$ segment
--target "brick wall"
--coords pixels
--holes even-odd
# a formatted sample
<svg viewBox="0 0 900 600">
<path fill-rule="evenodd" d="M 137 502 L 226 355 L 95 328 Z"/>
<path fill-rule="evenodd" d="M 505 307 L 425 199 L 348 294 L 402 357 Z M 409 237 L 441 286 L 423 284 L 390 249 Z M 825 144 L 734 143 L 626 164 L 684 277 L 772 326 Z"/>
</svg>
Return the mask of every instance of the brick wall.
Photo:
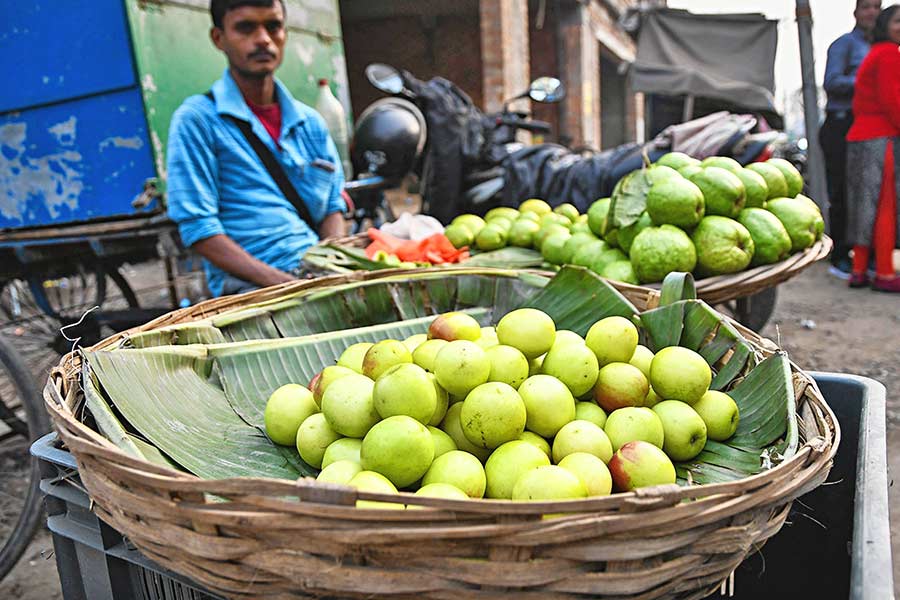
<svg viewBox="0 0 900 600">
<path fill-rule="evenodd" d="M 484 107 L 487 113 L 502 110 L 503 101 L 525 90 L 529 82 L 528 21 L 528 0 L 479 0 L 483 77 Z M 516 104 L 515 108 L 528 111 L 530 102 L 526 100 Z"/>
<path fill-rule="evenodd" d="M 469 95 L 477 106 L 483 106 L 481 67 L 481 50 L 478 14 L 470 15 L 450 15 L 434 17 L 397 17 L 378 19 L 355 20 L 342 23 L 349 82 L 355 118 L 372 102 L 384 95 L 370 85 L 363 70 L 369 63 L 380 62 L 408 70 L 419 79 L 426 80 L 435 76 L 442 76 L 454 82 Z"/>
<path fill-rule="evenodd" d="M 424 81 L 438 74 L 456 83 L 483 110 L 499 110 L 502 100 L 525 89 L 530 80 L 543 75 L 556 76 L 565 82 L 569 98 L 561 104 L 522 103 L 521 109 L 531 110 L 533 118 L 549 122 L 554 130 L 545 140 L 578 145 L 587 143 L 599 149 L 603 141 L 600 120 L 601 95 L 607 96 L 611 90 L 601 90 L 600 48 L 609 59 L 620 53 L 634 52 L 633 41 L 617 26 L 617 16 L 606 3 L 595 0 L 588 6 L 572 0 L 547 0 L 544 4 L 543 24 L 536 23 L 541 2 L 530 0 L 478 0 L 478 6 L 439 16 L 399 16 L 387 18 L 356 18 L 342 22 L 350 89 L 355 116 L 381 95 L 364 77 L 364 67 L 371 62 L 382 62 L 406 69 Z M 625 128 L 628 139 L 634 139 L 635 96 L 627 90 L 625 100 Z M 616 9 L 634 4 L 634 0 L 613 0 Z M 557 35 L 558 23 L 562 17 L 565 32 L 560 40 Z M 438 11 L 444 11 L 452 5 L 432 2 Z M 565 57 L 565 65 L 557 63 L 560 51 Z M 582 10 L 579 19 L 573 18 L 572 12 Z M 522 52 L 526 38 L 528 51 Z M 449 3 L 457 0 L 440 0 Z"/>
<path fill-rule="evenodd" d="M 562 74 L 557 61 L 557 39 L 556 34 L 557 2 L 546 2 L 545 11 L 542 24 L 538 22 L 538 14 L 539 6 L 537 2 L 532 2 L 529 11 L 529 27 L 531 79 L 543 76 L 549 76 L 561 78 Z M 532 102 L 532 114 L 535 119 L 549 122 L 553 131 L 545 137 L 545 141 L 559 142 L 560 104 L 544 104 Z"/>
</svg>

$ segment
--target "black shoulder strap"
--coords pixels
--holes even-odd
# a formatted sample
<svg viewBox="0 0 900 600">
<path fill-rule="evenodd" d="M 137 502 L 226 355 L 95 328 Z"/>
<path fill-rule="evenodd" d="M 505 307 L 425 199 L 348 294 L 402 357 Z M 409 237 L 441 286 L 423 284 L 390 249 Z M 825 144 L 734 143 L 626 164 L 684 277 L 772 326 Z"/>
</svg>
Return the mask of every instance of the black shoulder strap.
<svg viewBox="0 0 900 600">
<path fill-rule="evenodd" d="M 300 217 L 310 228 L 314 233 L 318 233 L 317 228 L 306 204 L 288 178 L 280 164 L 271 151 L 253 131 L 250 123 L 229 115 L 223 115 L 235 124 L 249 143 L 284 196 L 294 207 Z M 205 96 L 211 100 L 216 101 L 211 90 L 206 92 Z"/>
</svg>

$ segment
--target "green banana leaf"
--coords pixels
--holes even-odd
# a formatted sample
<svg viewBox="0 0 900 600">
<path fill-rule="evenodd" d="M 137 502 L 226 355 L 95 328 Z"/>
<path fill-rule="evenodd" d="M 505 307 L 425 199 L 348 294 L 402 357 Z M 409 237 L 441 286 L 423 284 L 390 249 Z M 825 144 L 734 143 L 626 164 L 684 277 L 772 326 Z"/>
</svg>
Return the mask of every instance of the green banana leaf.
<svg viewBox="0 0 900 600">
<path fill-rule="evenodd" d="M 136 348 L 142 348 L 166 345 L 183 345 L 221 343 L 227 341 L 221 330 L 207 320 L 193 322 L 160 328 L 155 330 L 140 332 L 130 335 L 127 341 L 129 346 Z"/>
<path fill-rule="evenodd" d="M 283 383 L 306 383 L 323 367 L 334 363 L 343 350 L 354 342 L 399 339 L 425 331 L 434 315 L 451 310 L 466 310 L 483 324 L 494 323 L 511 309 L 528 306 L 546 311 L 560 328 L 584 334 L 593 322 L 610 315 L 626 316 L 640 323 L 643 340 L 653 351 L 675 343 L 699 351 L 715 369 L 714 388 L 729 391 L 741 410 L 741 423 L 735 436 L 726 443 L 710 442 L 697 459 L 676 465 L 681 483 L 704 483 L 733 480 L 759 472 L 765 465 L 797 452 L 798 438 L 790 364 L 782 353 L 763 360 L 737 330 L 701 300 L 678 299 L 692 294 L 690 285 L 665 295 L 669 304 L 641 313 L 601 277 L 581 267 L 564 267 L 554 278 L 526 272 L 474 269 L 411 273 L 299 292 L 289 297 L 229 312 L 210 320 L 209 326 L 233 342 L 120 349 L 84 354 L 96 381 L 88 408 L 93 414 L 122 415 L 123 424 L 108 423 L 100 430 L 131 452 L 140 452 L 149 460 L 169 460 L 200 477 L 261 476 L 289 478 L 316 473 L 293 449 L 273 445 L 265 435 L 262 414 L 268 396 Z M 135 440 L 148 442 L 160 452 L 155 456 Z"/>
<path fill-rule="evenodd" d="M 636 222 L 646 208 L 647 195 L 652 184 L 646 174 L 646 169 L 639 169 L 627 175 L 616 188 L 611 197 L 607 221 L 607 231 L 628 226 Z"/>
<path fill-rule="evenodd" d="M 309 249 L 304 255 L 304 261 L 307 265 L 324 270 L 345 273 L 357 270 L 366 270 L 371 271 L 395 268 L 391 265 L 369 259 L 364 249 L 333 244 L 321 244 Z M 471 257 L 460 264 L 467 267 L 485 267 L 513 269 L 540 268 L 544 261 L 539 251 L 528 248 L 507 247 L 496 250 L 486 251 L 471 250 Z"/>
<path fill-rule="evenodd" d="M 514 247 L 510 246 L 496 250 L 473 253 L 471 257 L 464 262 L 466 267 L 489 267 L 513 269 L 540 268 L 545 261 L 540 252 L 530 248 Z"/>
<path fill-rule="evenodd" d="M 261 431 L 242 420 L 228 402 L 222 389 L 210 380 L 211 359 L 203 346 L 168 346 L 144 350 L 140 349 L 111 352 L 86 352 L 85 356 L 113 405 L 131 425 L 159 450 L 185 469 L 203 478 L 224 478 L 238 476 L 263 476 L 292 479 L 312 472 L 300 460 L 296 452 L 273 445 Z"/>
<path fill-rule="evenodd" d="M 386 263 L 370 260 L 363 249 L 332 244 L 321 244 L 311 247 L 304 255 L 303 260 L 307 265 L 324 270 L 338 272 L 350 272 L 356 270 L 377 270 L 393 268 Z"/>
<path fill-rule="evenodd" d="M 549 278 L 515 271 L 494 271 L 488 276 L 483 269 L 440 272 L 421 272 L 412 276 L 395 276 L 367 282 L 355 282 L 324 289 L 313 289 L 277 303 L 251 307 L 217 317 L 212 321 L 230 341 L 238 341 L 276 337 L 296 337 L 315 333 L 413 319 L 474 306 L 489 306 L 498 311 L 506 312 L 522 304 L 534 291 L 534 287 L 545 285 Z"/>
</svg>

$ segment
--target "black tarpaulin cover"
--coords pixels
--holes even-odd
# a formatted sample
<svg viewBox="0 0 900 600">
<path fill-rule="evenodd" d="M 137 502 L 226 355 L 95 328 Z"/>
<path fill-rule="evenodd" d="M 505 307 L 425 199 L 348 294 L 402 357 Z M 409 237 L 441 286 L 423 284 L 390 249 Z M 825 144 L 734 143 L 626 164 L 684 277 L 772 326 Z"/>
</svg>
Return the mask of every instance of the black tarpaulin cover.
<svg viewBox="0 0 900 600">
<path fill-rule="evenodd" d="M 451 82 L 438 76 L 424 83 L 404 72 L 406 84 L 416 95 L 426 117 L 428 132 L 428 163 L 422 175 L 427 192 L 428 203 L 427 212 L 445 224 L 457 215 L 462 191 L 463 178 L 469 167 L 478 161 L 484 141 L 483 115 L 475 106 L 468 95 Z"/>
</svg>

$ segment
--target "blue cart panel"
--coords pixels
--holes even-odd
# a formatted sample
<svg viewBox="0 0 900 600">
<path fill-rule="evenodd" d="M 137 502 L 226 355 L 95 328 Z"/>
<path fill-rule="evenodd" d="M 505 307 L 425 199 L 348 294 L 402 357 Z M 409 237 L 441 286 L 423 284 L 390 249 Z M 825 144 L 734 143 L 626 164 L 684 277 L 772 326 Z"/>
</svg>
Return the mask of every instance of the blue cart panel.
<svg viewBox="0 0 900 600">
<path fill-rule="evenodd" d="M 136 214 L 131 202 L 143 189 L 145 180 L 156 176 L 140 90 L 135 88 L 0 115 L 0 229 L 41 226 Z M 147 209 L 159 208 L 154 204 Z"/>
<path fill-rule="evenodd" d="M 137 85 L 124 4 L 121 0 L 92 0 L 86 3 L 69 0 L 30 0 L 26 2 L 4 2 L 0 14 L 0 82 L 0 113 L 104 92 Z"/>
</svg>

